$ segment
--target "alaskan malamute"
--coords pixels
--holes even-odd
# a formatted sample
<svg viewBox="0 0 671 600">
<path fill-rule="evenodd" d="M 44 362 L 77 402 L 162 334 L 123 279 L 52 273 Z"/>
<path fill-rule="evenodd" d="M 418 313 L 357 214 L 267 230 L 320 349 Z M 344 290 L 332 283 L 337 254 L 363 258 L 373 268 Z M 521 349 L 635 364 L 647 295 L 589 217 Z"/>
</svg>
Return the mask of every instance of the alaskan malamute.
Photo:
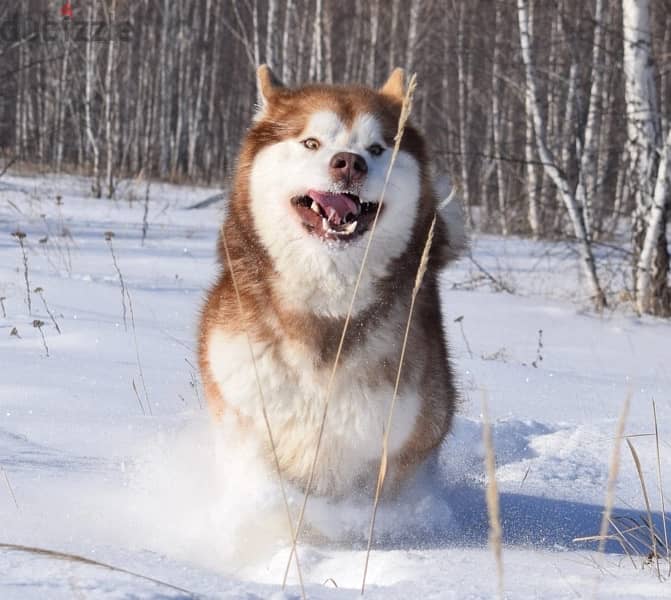
<svg viewBox="0 0 671 600">
<path fill-rule="evenodd" d="M 404 92 L 404 72 L 397 68 L 379 90 L 358 86 L 312 85 L 288 89 L 278 82 L 266 65 L 257 70 L 261 107 L 242 145 L 223 229 L 232 261 L 228 264 L 222 239 L 219 243 L 221 274 L 208 295 L 200 323 L 199 362 L 208 402 L 215 417 L 231 416 L 242 431 L 265 444 L 272 464 L 255 371 L 263 392 L 280 467 L 285 478 L 303 489 L 308 482 L 335 355 L 391 158 Z M 374 486 L 381 456 L 383 433 L 393 390 L 416 272 L 438 201 L 431 181 L 426 145 L 416 127 L 407 124 L 387 188 L 333 386 L 312 493 L 339 496 Z M 389 442 L 387 482 L 397 484 L 441 442 L 449 430 L 457 399 L 445 343 L 437 280 L 439 270 L 457 254 L 462 238 L 439 216 L 427 270 L 417 299 Z M 241 314 L 230 274 L 233 268 L 242 304 Z M 255 361 L 251 359 L 246 335 L 251 339 Z"/>
</svg>

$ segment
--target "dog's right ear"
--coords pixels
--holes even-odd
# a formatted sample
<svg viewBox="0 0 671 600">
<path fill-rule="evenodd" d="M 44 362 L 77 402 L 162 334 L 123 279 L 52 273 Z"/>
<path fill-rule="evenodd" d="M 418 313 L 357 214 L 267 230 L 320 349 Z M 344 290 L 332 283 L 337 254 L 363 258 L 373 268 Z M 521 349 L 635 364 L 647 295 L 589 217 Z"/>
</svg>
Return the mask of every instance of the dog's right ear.
<svg viewBox="0 0 671 600">
<path fill-rule="evenodd" d="M 257 73 L 258 108 L 256 116 L 257 121 L 267 110 L 269 105 L 280 88 L 284 87 L 280 80 L 278 79 L 266 63 L 258 67 Z"/>
</svg>

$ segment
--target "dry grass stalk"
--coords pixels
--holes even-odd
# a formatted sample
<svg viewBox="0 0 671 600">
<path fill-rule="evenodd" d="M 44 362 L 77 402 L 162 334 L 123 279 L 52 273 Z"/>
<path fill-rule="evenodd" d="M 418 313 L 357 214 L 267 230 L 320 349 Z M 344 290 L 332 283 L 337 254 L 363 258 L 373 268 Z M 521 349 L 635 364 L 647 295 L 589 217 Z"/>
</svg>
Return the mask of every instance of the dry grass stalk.
<svg viewBox="0 0 671 600">
<path fill-rule="evenodd" d="M 107 241 L 111 254 L 114 266 L 120 282 L 122 302 L 122 316 L 125 330 L 127 331 L 127 319 L 126 317 L 127 313 L 125 297 L 126 299 L 126 290 L 123 276 L 118 264 L 114 250 L 112 240 L 115 234 L 111 231 L 106 231 L 104 234 L 105 240 Z"/>
<path fill-rule="evenodd" d="M 190 379 L 189 383 L 194 392 L 199 407 L 202 411 L 203 406 L 199 392 L 196 378 L 195 373 L 195 368 L 193 364 L 185 357 L 185 361 L 190 369 L 189 373 Z"/>
<path fill-rule="evenodd" d="M 459 324 L 462 337 L 464 341 L 470 358 L 473 358 L 474 356 L 471 348 L 465 333 L 465 330 L 463 325 L 464 315 L 460 315 L 460 316 L 454 319 L 454 322 Z"/>
<path fill-rule="evenodd" d="M 53 314 L 49 308 L 43 293 L 44 291 L 42 287 L 38 287 L 33 291 L 38 294 L 42 302 L 45 309 L 56 329 L 60 336 L 61 330 Z"/>
<path fill-rule="evenodd" d="M 638 569 L 632 555 L 636 553 L 636 549 L 632 544 L 627 538 L 624 532 L 618 526 L 612 518 L 609 521 L 610 526 L 615 530 L 619 541 L 622 548 L 629 558 L 635 570 Z"/>
<path fill-rule="evenodd" d="M 6 297 L 4 296 L 0 296 L 0 307 L 2 311 L 3 318 L 7 318 L 7 315 L 4 303 L 4 300 L 6 300 Z"/>
<path fill-rule="evenodd" d="M 653 397 L 652 402 L 656 449 L 657 480 L 660 497 L 662 517 L 662 524 L 664 540 L 664 547 L 666 551 L 666 557 L 669 569 L 667 576 L 671 576 L 671 549 L 669 545 L 669 541 L 666 520 L 665 498 L 663 490 L 663 482 L 661 468 L 660 448 L 657 416 L 655 399 Z"/>
<path fill-rule="evenodd" d="M 28 553 L 34 555 L 75 563 L 99 567 L 112 571 L 121 573 L 145 580 L 160 586 L 168 588 L 192 598 L 197 598 L 196 594 L 188 590 L 161 580 L 95 560 L 78 555 L 51 550 L 37 547 L 6 543 L 0 543 L 0 549 L 8 551 Z"/>
<path fill-rule="evenodd" d="M 142 412 L 143 416 L 146 416 L 146 412 L 137 389 L 134 378 L 132 380 L 132 388 L 136 396 L 137 400 Z"/>
<path fill-rule="evenodd" d="M 132 300 L 130 293 L 125 284 L 122 273 L 117 260 L 112 241 L 114 234 L 112 231 L 106 231 L 104 235 L 109 247 L 115 269 L 119 278 L 122 300 L 122 312 L 124 327 L 126 331 L 128 330 L 127 323 L 127 317 L 126 300 L 127 298 L 131 319 L 131 326 L 133 337 L 137 364 L 146 404 L 150 415 L 153 415 L 140 357 Z M 133 387 L 138 398 L 137 389 L 133 380 Z M 141 401 L 140 404 L 144 413 L 144 408 Z"/>
<path fill-rule="evenodd" d="M 395 405 L 397 399 L 401 376 L 415 303 L 420 288 L 427 268 L 430 252 L 432 246 L 436 219 L 436 215 L 434 214 L 425 243 L 416 275 L 415 283 L 412 292 L 410 305 L 395 382 L 392 398 L 382 440 L 382 452 L 376 487 L 371 520 L 369 528 L 367 548 L 362 579 L 361 593 L 364 593 L 372 543 L 377 510 L 382 489 L 386 475 L 388 463 L 388 443 Z"/>
<path fill-rule="evenodd" d="M 615 438 L 612 451 L 606 488 L 606 496 L 599 534 L 600 537 L 598 551 L 602 556 L 605 551 L 606 538 L 614 504 L 615 490 L 620 464 L 620 446 L 623 435 L 629 409 L 631 398 L 631 391 L 629 391 L 625 399 L 617 425 Z"/>
<path fill-rule="evenodd" d="M 651 539 L 651 559 L 655 561 L 658 578 L 661 580 L 661 573 L 659 563 L 659 553 L 657 547 L 657 543 L 650 504 L 646 486 L 639 457 L 631 441 L 628 438 L 626 441 L 635 464 L 636 469 L 639 479 L 645 503 L 649 531 Z"/>
<path fill-rule="evenodd" d="M 6 483 L 7 486 L 14 503 L 17 510 L 19 510 L 19 505 L 15 494 L 8 475 L 5 469 L 0 464 L 0 469 L 2 470 Z"/>
<path fill-rule="evenodd" d="M 24 242 L 26 235 L 23 231 L 18 230 L 10 234 L 16 238 L 20 246 L 22 253 L 22 257 L 24 269 L 24 277 L 26 288 L 26 296 L 29 315 L 32 315 L 32 305 L 30 291 L 29 274 L 28 259 Z"/>
<path fill-rule="evenodd" d="M 42 329 L 44 322 L 38 319 L 34 319 L 32 323 L 33 327 L 38 329 L 40 333 L 44 348 L 45 349 L 46 357 L 50 357 L 49 351 L 44 333 Z"/>
<path fill-rule="evenodd" d="M 150 415 L 153 416 L 153 414 L 149 397 L 143 372 L 142 364 L 141 362 L 137 337 L 132 300 L 128 289 L 125 290 L 127 296 L 131 319 L 131 326 L 133 337 L 137 364 L 146 404 Z"/>
<path fill-rule="evenodd" d="M 325 402 L 314 454 L 308 479 L 299 515 L 295 534 L 283 578 L 282 587 L 284 589 L 291 563 L 302 528 L 307 504 L 315 474 L 332 391 L 344 343 L 351 319 L 357 294 L 359 289 L 370 249 L 375 232 L 393 167 L 396 160 L 407 121 L 411 112 L 413 98 L 416 87 L 416 74 L 413 74 L 408 84 L 406 94 L 403 101 L 396 134 L 394 140 L 394 146 L 389 165 L 387 170 L 376 213 L 370 229 L 370 233 L 352 295 L 350 303 L 341 334 L 333 365 L 327 386 Z"/>
<path fill-rule="evenodd" d="M 292 539 L 292 551 L 296 546 L 296 536 L 292 517 L 278 456 L 270 422 L 267 411 L 265 398 L 261 384 L 252 344 L 249 332 L 245 328 L 245 335 L 252 363 L 263 417 L 272 453 L 279 482 L 282 497 L 286 513 L 290 532 Z M 221 226 L 220 232 L 225 252 L 226 260 L 235 293 L 241 320 L 244 322 L 244 313 L 243 306 L 232 261 L 230 255 L 224 226 Z M 296 566 L 302 598 L 306 598 L 303 579 L 299 561 L 297 553 L 296 556 Z M 285 584 L 287 575 L 285 572 Z"/>
<path fill-rule="evenodd" d="M 483 439 L 485 454 L 485 467 L 487 479 L 486 490 L 486 500 L 489 522 L 489 541 L 495 558 L 497 573 L 497 587 L 499 599 L 504 600 L 504 575 L 502 555 L 502 530 L 500 518 L 500 507 L 498 489 L 496 479 L 496 463 L 487 403 L 486 395 L 483 395 Z"/>
</svg>

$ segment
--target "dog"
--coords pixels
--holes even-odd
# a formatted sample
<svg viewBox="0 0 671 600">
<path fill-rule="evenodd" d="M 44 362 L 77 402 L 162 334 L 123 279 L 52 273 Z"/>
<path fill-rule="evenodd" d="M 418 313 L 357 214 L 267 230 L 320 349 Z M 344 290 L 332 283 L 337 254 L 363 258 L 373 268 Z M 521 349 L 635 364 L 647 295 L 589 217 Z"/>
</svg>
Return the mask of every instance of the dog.
<svg viewBox="0 0 671 600">
<path fill-rule="evenodd" d="M 381 197 L 392 155 L 405 91 L 403 70 L 396 68 L 381 88 L 314 84 L 293 88 L 283 86 L 265 64 L 257 70 L 260 107 L 242 144 L 218 246 L 220 273 L 205 302 L 199 326 L 199 367 L 208 403 L 216 420 L 231 416 L 240 431 L 259 440 L 270 466 L 278 466 L 286 481 L 320 496 L 341 497 L 376 486 L 384 436 L 416 274 L 438 202 L 432 183 L 426 145 L 417 128 L 407 123 L 382 202 Z M 459 229 L 438 215 L 426 270 L 415 304 L 387 448 L 387 483 L 399 486 L 448 434 L 458 399 L 444 335 L 437 278 L 440 269 L 464 247 Z M 329 402 L 318 459 L 311 483 L 310 476 L 328 395 Z M 351 317 L 335 375 L 330 383 L 342 331 L 349 312 Z M 368 241 L 370 249 L 354 302 L 353 294 Z M 379 215 L 373 239 L 369 239 L 378 208 Z"/>
</svg>

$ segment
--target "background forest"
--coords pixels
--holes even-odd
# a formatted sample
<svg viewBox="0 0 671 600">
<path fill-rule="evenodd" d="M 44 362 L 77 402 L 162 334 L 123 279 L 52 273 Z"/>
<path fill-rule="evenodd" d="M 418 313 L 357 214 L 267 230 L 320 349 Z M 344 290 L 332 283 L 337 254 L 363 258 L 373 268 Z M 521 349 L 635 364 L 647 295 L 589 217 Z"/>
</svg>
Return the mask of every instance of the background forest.
<svg viewBox="0 0 671 600">
<path fill-rule="evenodd" d="M 341 0 L 135 0 L 91 0 L 61 3 L 29 0 L 0 4 L 0 172 L 11 165 L 91 175 L 93 197 L 114 196 L 116 180 L 123 177 L 159 178 L 226 185 L 241 137 L 250 122 L 256 100 L 254 67 L 266 61 L 287 85 L 310 81 L 351 82 L 379 85 L 395 65 L 417 73 L 419 85 L 412 118 L 427 133 L 437 173 L 446 173 L 459 193 L 472 226 L 487 232 L 573 240 L 593 303 L 598 310 L 615 300 L 601 282 L 597 245 L 607 245 L 628 256 L 627 288 L 617 292 L 641 312 L 671 314 L 667 235 L 671 133 L 671 3 L 664 0 L 497 0 Z"/>
</svg>

